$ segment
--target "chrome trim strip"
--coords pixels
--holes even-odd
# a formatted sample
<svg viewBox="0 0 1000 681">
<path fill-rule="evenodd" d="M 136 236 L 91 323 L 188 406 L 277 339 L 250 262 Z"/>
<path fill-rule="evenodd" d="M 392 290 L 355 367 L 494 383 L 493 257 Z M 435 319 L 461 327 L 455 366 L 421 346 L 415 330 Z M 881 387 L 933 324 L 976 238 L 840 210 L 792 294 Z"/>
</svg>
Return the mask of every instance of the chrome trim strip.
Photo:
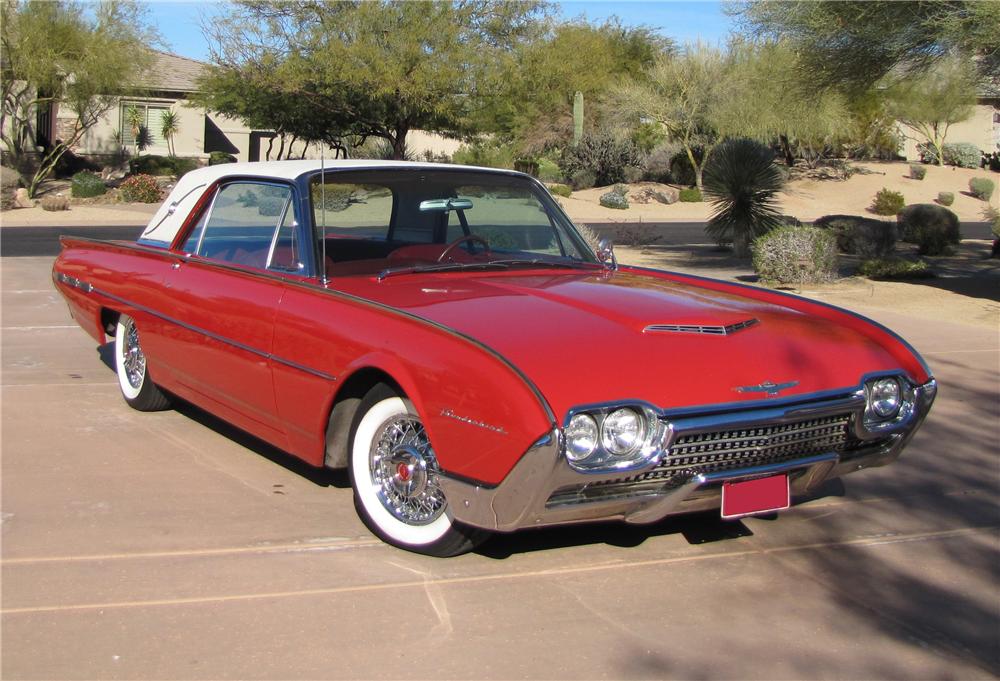
<svg viewBox="0 0 1000 681">
<path fill-rule="evenodd" d="M 207 186 L 207 182 L 196 186 L 175 201 L 172 202 L 167 212 L 161 220 L 154 226 L 148 226 L 139 237 L 144 240 L 150 234 L 160 227 L 167 218 L 173 216 L 180 203 L 194 192 Z M 148 240 L 155 241 L 169 245 L 169 242 L 165 242 L 158 240 Z"/>
<path fill-rule="evenodd" d="M 744 321 L 724 326 L 718 325 L 693 325 L 671 324 L 654 324 L 646 326 L 643 330 L 643 333 L 652 332 L 671 332 L 688 333 L 719 336 L 725 336 L 730 335 L 741 330 L 749 328 L 760 323 L 759 319 L 755 318 L 751 318 Z"/>
</svg>

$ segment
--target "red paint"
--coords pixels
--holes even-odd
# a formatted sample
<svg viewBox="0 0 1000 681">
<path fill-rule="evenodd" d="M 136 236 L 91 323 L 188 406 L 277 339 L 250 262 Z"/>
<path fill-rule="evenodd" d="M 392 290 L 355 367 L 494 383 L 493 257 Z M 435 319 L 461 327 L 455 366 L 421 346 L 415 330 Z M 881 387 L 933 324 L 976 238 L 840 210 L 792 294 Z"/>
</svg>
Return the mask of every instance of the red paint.
<svg viewBox="0 0 1000 681">
<path fill-rule="evenodd" d="M 788 474 L 782 474 L 768 477 L 736 482 L 727 482 L 723 484 L 721 513 L 723 518 L 732 519 L 750 515 L 772 512 L 790 507 L 790 495 Z"/>
</svg>

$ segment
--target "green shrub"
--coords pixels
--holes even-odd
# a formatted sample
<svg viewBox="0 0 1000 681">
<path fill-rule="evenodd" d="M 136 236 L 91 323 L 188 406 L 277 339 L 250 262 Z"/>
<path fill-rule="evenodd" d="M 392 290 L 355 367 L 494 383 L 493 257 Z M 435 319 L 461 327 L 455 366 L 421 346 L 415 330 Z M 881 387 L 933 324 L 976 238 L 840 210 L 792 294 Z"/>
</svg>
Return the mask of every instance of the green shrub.
<svg viewBox="0 0 1000 681">
<path fill-rule="evenodd" d="M 228 163 L 233 163 L 237 162 L 237 158 L 234 156 L 225 152 L 219 151 L 214 151 L 210 153 L 208 164 L 211 166 Z"/>
<path fill-rule="evenodd" d="M 543 157 L 538 160 L 539 167 L 538 170 L 538 178 L 544 182 L 560 183 L 563 179 L 563 175 L 561 170 L 556 162 L 548 158 Z"/>
<path fill-rule="evenodd" d="M 574 190 L 581 190 L 593 188 L 596 181 L 595 174 L 589 170 L 578 170 L 571 175 L 571 185 Z"/>
<path fill-rule="evenodd" d="M 684 188 L 679 191 L 678 201 L 682 202 L 703 202 L 703 197 L 701 191 L 695 187 Z"/>
<path fill-rule="evenodd" d="M 86 171 L 81 171 L 72 176 L 71 183 L 71 196 L 79 198 L 86 198 L 103 195 L 107 192 L 107 187 L 104 181 L 99 176 L 94 173 Z"/>
<path fill-rule="evenodd" d="M 781 215 L 776 204 L 776 195 L 784 185 L 783 177 L 774 163 L 774 152 L 756 140 L 736 138 L 726 140 L 716 147 L 707 161 L 704 173 L 704 193 L 712 203 L 714 211 L 706 227 L 706 232 L 719 244 L 732 243 L 737 256 L 747 258 L 752 240 L 781 225 Z"/>
<path fill-rule="evenodd" d="M 196 159 L 176 157 L 172 156 L 147 155 L 134 158 L 129 161 L 130 174 L 143 174 L 157 176 L 171 176 L 180 177 L 199 166 Z"/>
<path fill-rule="evenodd" d="M 570 197 L 572 193 L 572 188 L 565 184 L 554 183 L 546 186 L 553 195 L 564 197 Z"/>
<path fill-rule="evenodd" d="M 951 206 L 953 203 L 955 198 L 954 193 L 950 192 L 939 192 L 937 200 L 940 205 L 947 206 Z"/>
<path fill-rule="evenodd" d="M 682 149 L 675 153 L 670 162 L 671 183 L 681 185 L 696 185 L 696 175 L 686 151 Z M 700 164 L 703 160 L 704 152 L 702 148 L 695 148 L 694 153 L 696 161 Z"/>
<path fill-rule="evenodd" d="M 875 214 L 887 216 L 896 215 L 902 210 L 905 205 L 905 200 L 902 193 L 883 188 L 876 195 L 871 208 Z"/>
<path fill-rule="evenodd" d="M 929 278 L 935 276 L 925 261 L 914 261 L 896 257 L 894 258 L 875 258 L 863 261 L 858 269 L 860 274 L 871 279 L 904 279 Z"/>
<path fill-rule="evenodd" d="M 608 192 L 601 195 L 599 201 L 600 205 L 608 208 L 625 210 L 629 205 L 627 198 L 627 189 L 622 185 L 617 185 Z"/>
<path fill-rule="evenodd" d="M 43 210 L 55 212 L 56 211 L 65 211 L 69 209 L 69 198 L 60 194 L 59 195 L 47 196 L 43 197 L 40 201 L 40 204 Z"/>
<path fill-rule="evenodd" d="M 120 186 L 121 195 L 124 201 L 128 202 L 149 203 L 154 203 L 160 201 L 162 197 L 161 192 L 155 180 L 151 175 L 139 174 L 127 178 Z"/>
<path fill-rule="evenodd" d="M 813 223 L 814 227 L 830 230 L 835 237 L 839 250 L 845 253 L 858 255 L 865 259 L 882 258 L 894 251 L 897 239 L 897 225 L 891 222 L 858 216 L 840 215 L 828 215 L 818 219 Z"/>
<path fill-rule="evenodd" d="M 603 131 L 592 134 L 585 134 L 576 146 L 569 146 L 563 151 L 560 166 L 567 175 L 572 177 L 579 171 L 591 171 L 594 175 L 594 186 L 606 186 L 626 181 L 626 172 L 628 167 L 637 167 L 642 163 L 636 145 L 629 139 L 618 135 L 610 131 Z"/>
<path fill-rule="evenodd" d="M 812 227 L 781 227 L 755 239 L 752 249 L 754 270 L 764 281 L 786 284 L 830 281 L 836 277 L 837 251 L 835 238 L 829 231 Z"/>
<path fill-rule="evenodd" d="M 284 198 L 263 196 L 257 204 L 259 214 L 263 216 L 276 216 L 280 215 L 286 202 Z"/>
<path fill-rule="evenodd" d="M 463 145 L 456 150 L 452 156 L 452 162 L 456 164 L 512 169 L 514 164 L 514 152 L 512 146 L 491 141 L 477 141 L 469 145 Z"/>
<path fill-rule="evenodd" d="M 905 240 L 918 244 L 918 253 L 925 255 L 943 255 L 953 252 L 952 246 L 959 244 L 961 240 L 960 223 L 956 214 L 944 207 L 932 204 L 914 204 L 905 208 L 898 214 L 897 219 L 901 233 Z"/>
<path fill-rule="evenodd" d="M 677 151 L 677 145 L 673 143 L 667 142 L 657 146 L 648 153 L 645 159 L 644 166 L 644 179 L 657 182 L 668 183 L 673 181 L 671 173 L 671 162 Z"/>
<path fill-rule="evenodd" d="M 993 207 L 989 207 L 984 209 L 982 214 L 985 221 L 989 223 L 991 228 L 992 233 L 995 238 L 996 239 L 1000 240 L 1000 210 Z"/>
<path fill-rule="evenodd" d="M 923 165 L 917 164 L 909 164 L 909 172 L 910 178 L 918 180 L 922 180 L 925 178 L 927 170 Z"/>
<path fill-rule="evenodd" d="M 980 167 L 982 154 L 978 147 L 974 144 L 962 142 L 964 143 L 948 144 L 943 145 L 944 161 L 946 165 L 953 165 L 958 167 L 975 169 Z"/>
<path fill-rule="evenodd" d="M 977 198 L 984 201 L 989 201 L 995 188 L 994 182 L 987 178 L 977 177 L 970 179 L 969 184 L 970 192 Z"/>
<path fill-rule="evenodd" d="M 527 174 L 537 178 L 539 173 L 539 165 L 538 160 L 526 158 L 519 158 L 514 160 L 514 169 L 515 171 Z"/>
</svg>

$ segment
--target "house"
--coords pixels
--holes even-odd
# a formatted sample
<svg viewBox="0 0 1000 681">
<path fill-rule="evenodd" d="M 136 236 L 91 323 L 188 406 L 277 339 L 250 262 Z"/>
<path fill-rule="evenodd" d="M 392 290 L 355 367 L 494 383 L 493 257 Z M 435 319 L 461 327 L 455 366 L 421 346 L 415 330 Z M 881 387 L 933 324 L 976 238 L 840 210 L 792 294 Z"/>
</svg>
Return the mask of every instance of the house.
<svg viewBox="0 0 1000 681">
<path fill-rule="evenodd" d="M 972 116 L 968 119 L 950 126 L 947 133 L 946 142 L 951 143 L 967 142 L 973 144 L 983 151 L 989 153 L 1000 152 L 1000 78 L 985 79 L 978 84 L 976 102 Z M 920 156 L 916 146 L 923 140 L 918 133 L 903 126 L 906 135 L 902 155 L 908 160 L 919 160 Z"/>
</svg>

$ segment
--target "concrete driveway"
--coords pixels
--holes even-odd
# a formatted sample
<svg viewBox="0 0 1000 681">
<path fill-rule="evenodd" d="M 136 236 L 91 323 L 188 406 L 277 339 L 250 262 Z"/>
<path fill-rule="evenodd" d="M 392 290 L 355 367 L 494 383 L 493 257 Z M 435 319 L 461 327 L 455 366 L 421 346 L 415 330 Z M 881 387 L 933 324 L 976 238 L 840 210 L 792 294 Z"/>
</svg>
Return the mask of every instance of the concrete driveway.
<svg viewBox="0 0 1000 681">
<path fill-rule="evenodd" d="M 49 279 L 50 258 L 7 259 L 2 262 L 2 673 L 4 679 L 291 678 L 992 678 L 1000 673 L 1000 562 L 999 336 L 993 329 L 922 321 L 896 314 L 859 309 L 902 333 L 925 355 L 942 385 L 932 415 L 898 463 L 831 483 L 812 501 L 774 517 L 725 524 L 709 514 L 673 519 L 645 529 L 612 524 L 537 531 L 497 537 L 477 553 L 442 561 L 397 551 L 372 538 L 356 517 L 345 477 L 308 468 L 191 407 L 149 415 L 130 410 L 121 399 L 106 355 L 73 323 Z"/>
</svg>

